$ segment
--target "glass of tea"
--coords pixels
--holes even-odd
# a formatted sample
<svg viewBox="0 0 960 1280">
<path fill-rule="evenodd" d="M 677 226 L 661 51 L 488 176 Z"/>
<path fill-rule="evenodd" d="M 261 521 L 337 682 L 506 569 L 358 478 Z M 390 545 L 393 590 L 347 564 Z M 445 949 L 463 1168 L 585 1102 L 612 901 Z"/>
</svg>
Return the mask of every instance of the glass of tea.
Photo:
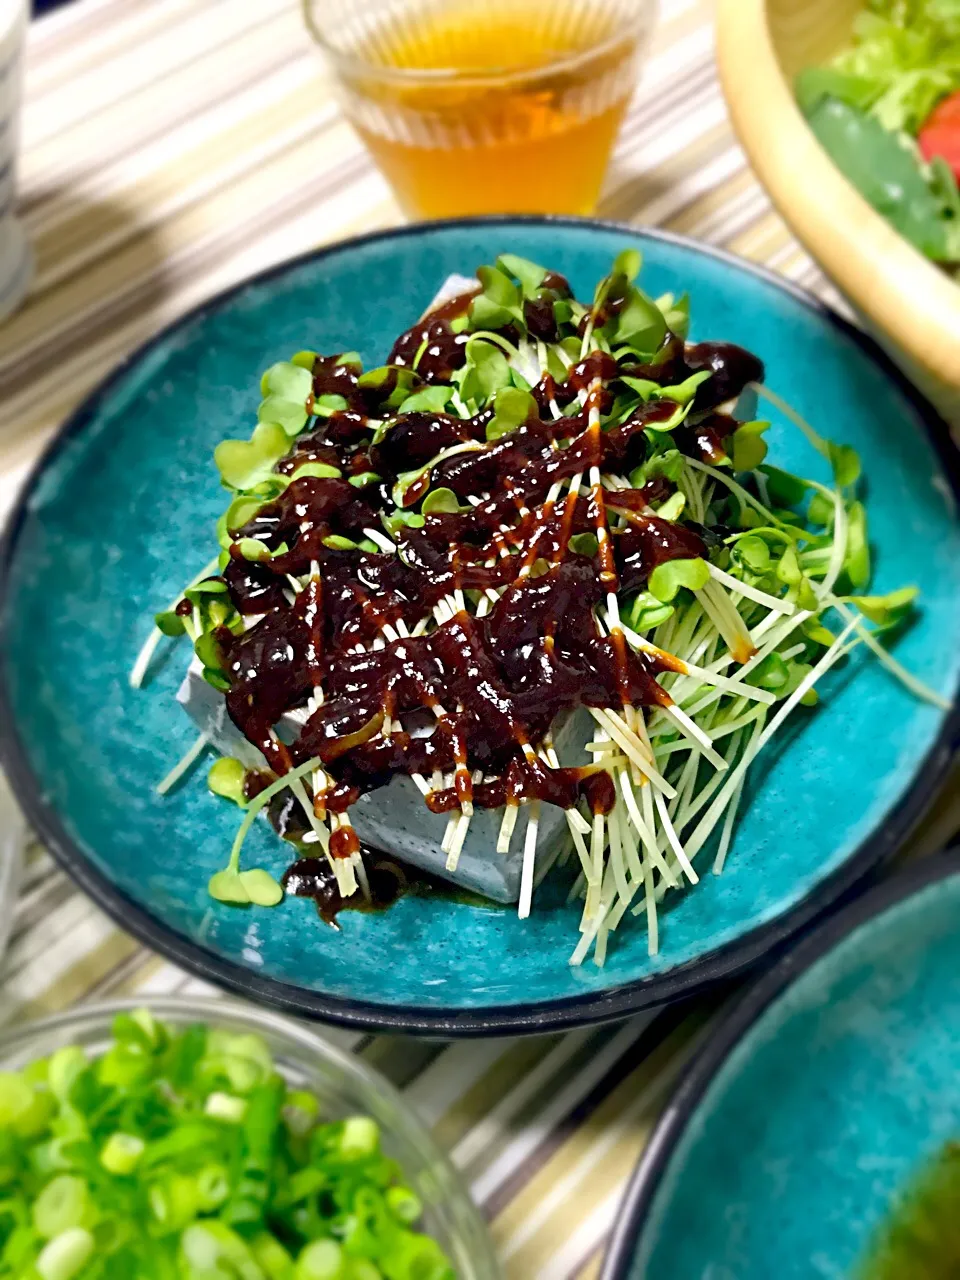
<svg viewBox="0 0 960 1280">
<path fill-rule="evenodd" d="M 308 26 L 330 60 L 347 114 L 410 218 L 441 217 L 482 213 L 588 213 L 594 210 L 616 133 L 637 80 L 640 60 L 656 18 L 657 0 L 302 0 Z"/>
</svg>

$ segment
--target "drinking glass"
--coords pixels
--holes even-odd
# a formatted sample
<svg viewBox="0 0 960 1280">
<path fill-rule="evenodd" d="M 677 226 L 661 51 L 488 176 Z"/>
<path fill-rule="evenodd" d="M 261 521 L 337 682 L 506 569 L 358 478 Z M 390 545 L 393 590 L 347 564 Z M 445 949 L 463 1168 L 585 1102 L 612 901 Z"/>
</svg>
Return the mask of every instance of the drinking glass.
<svg viewBox="0 0 960 1280">
<path fill-rule="evenodd" d="M 656 0 L 302 0 L 307 25 L 329 60 L 346 113 L 410 217 L 443 217 L 481 213 L 588 213 L 594 210 L 614 140 L 637 79 L 640 61 L 656 18 Z"/>
</svg>

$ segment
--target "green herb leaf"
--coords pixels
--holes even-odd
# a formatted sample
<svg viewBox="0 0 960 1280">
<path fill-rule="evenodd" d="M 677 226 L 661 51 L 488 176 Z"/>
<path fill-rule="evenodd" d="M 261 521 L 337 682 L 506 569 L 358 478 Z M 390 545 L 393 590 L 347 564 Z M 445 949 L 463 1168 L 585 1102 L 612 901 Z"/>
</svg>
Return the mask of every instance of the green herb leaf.
<svg viewBox="0 0 960 1280">
<path fill-rule="evenodd" d="M 247 771 L 244 765 L 238 760 L 228 757 L 223 757 L 214 762 L 208 773 L 207 782 L 209 790 L 219 796 L 229 799 L 242 808 L 246 806 L 247 801 L 244 792 L 244 785 Z"/>
<path fill-rule="evenodd" d="M 685 293 L 675 300 L 672 294 L 668 293 L 657 299 L 656 304 L 664 315 L 668 330 L 685 341 L 689 333 L 690 311 L 689 295 Z"/>
<path fill-rule="evenodd" d="M 841 489 L 855 484 L 861 473 L 861 465 L 859 456 L 853 448 L 847 445 L 838 444 L 828 441 L 827 446 L 828 457 L 832 467 L 836 484 Z"/>
<path fill-rule="evenodd" d="M 904 587 L 882 596 L 849 596 L 850 602 L 855 605 L 862 614 L 879 626 L 887 627 L 900 621 L 912 611 L 918 592 L 917 587 Z"/>
<path fill-rule="evenodd" d="M 496 266 L 503 273 L 518 280 L 524 296 L 532 299 L 540 288 L 547 273 L 546 269 L 522 257 L 508 253 L 500 256 L 497 260 Z"/>
<path fill-rule="evenodd" d="M 513 432 L 530 418 L 536 415 L 537 407 L 533 396 L 528 392 L 512 386 L 502 388 L 496 393 L 494 404 L 494 417 L 486 426 L 486 437 L 487 441 L 493 441 Z"/>
<path fill-rule="evenodd" d="M 449 488 L 441 487 L 428 493 L 421 505 L 422 515 L 448 513 L 457 513 L 460 509 L 459 499 Z"/>
<path fill-rule="evenodd" d="M 251 904 L 266 907 L 273 907 L 283 900 L 284 894 L 282 887 L 269 872 L 260 868 L 253 868 L 238 874 L 239 881 L 246 893 Z"/>
<path fill-rule="evenodd" d="M 169 637 L 176 637 L 185 633 L 184 619 L 173 611 L 163 611 L 155 615 L 155 624 L 162 634 Z"/>
<path fill-rule="evenodd" d="M 772 425 L 766 421 L 751 421 L 740 425 L 732 434 L 730 454 L 735 472 L 752 471 L 764 461 L 767 453 L 767 444 L 761 437 Z"/>
<path fill-rule="evenodd" d="M 241 874 L 232 870 L 226 869 L 218 872 L 211 876 L 208 882 L 207 888 L 209 895 L 217 901 L 237 905 L 248 905 L 251 901 L 249 892 L 243 882 Z"/>
<path fill-rule="evenodd" d="M 261 561 L 271 558 L 271 549 L 262 541 L 255 538 L 244 537 L 235 544 L 243 558 L 249 561 Z"/>
<path fill-rule="evenodd" d="M 417 391 L 405 398 L 399 408 L 401 414 L 410 413 L 416 411 L 432 413 L 444 413 L 450 403 L 452 388 L 446 385 L 432 385 Z"/>
<path fill-rule="evenodd" d="M 694 558 L 671 560 L 656 566 L 650 575 L 648 585 L 649 592 L 660 601 L 665 603 L 672 601 L 681 587 L 694 591 L 700 590 L 708 583 L 710 575 L 707 564 L 701 557 Z"/>
<path fill-rule="evenodd" d="M 413 370 L 405 366 L 380 366 L 359 375 L 358 386 L 365 391 L 378 393 L 380 402 L 385 409 L 396 410 L 422 381 Z"/>
<path fill-rule="evenodd" d="M 598 541 L 594 533 L 585 532 L 571 535 L 568 546 L 575 554 L 593 559 L 598 551 Z"/>
<path fill-rule="evenodd" d="M 260 423 L 255 429 L 249 442 L 240 440 L 226 440 L 217 445 L 214 452 L 214 459 L 225 486 L 236 490 L 247 491 L 268 477 L 276 464 L 289 450 L 289 439 L 281 424 Z"/>
<path fill-rule="evenodd" d="M 848 512 L 848 538 L 847 553 L 844 568 L 853 586 L 858 587 L 865 586 L 869 580 L 871 572 L 870 552 L 867 538 L 866 515 L 862 503 L 856 501 L 850 505 Z"/>
<path fill-rule="evenodd" d="M 633 630 L 641 633 L 657 627 L 674 613 L 674 606 L 661 601 L 649 591 L 639 592 L 628 604 L 624 616 L 627 623 Z"/>
<path fill-rule="evenodd" d="M 667 325 L 663 314 L 652 299 L 634 286 L 628 286 L 623 306 L 606 324 L 603 331 L 612 346 L 625 347 L 643 356 L 653 355 L 662 343 L 667 331 Z"/>
<path fill-rule="evenodd" d="M 678 490 L 657 508 L 657 514 L 662 520 L 678 521 L 686 506 L 686 496 L 682 491 Z M 610 504 L 615 506 L 615 498 Z"/>
<path fill-rule="evenodd" d="M 511 385 L 511 370 L 503 351 L 493 344 L 479 338 L 469 341 L 466 349 L 467 363 L 458 373 L 461 398 L 466 402 L 483 406 L 502 389 Z"/>
<path fill-rule="evenodd" d="M 276 397 L 285 400 L 298 402 L 303 406 L 312 391 L 312 362 L 309 368 L 298 362 L 279 362 L 270 367 L 263 375 L 261 381 L 261 393 L 264 398 Z M 300 353 L 304 356 L 311 353 Z"/>
<path fill-rule="evenodd" d="M 642 254 L 638 249 L 628 248 L 620 252 L 615 258 L 611 274 L 613 276 L 621 276 L 631 282 L 635 280 L 641 271 L 643 260 Z"/>
<path fill-rule="evenodd" d="M 290 477 L 291 482 L 308 477 L 333 479 L 342 477 L 340 469 L 331 465 L 318 462 L 306 462 L 297 467 Z"/>
<path fill-rule="evenodd" d="M 787 508 L 797 507 L 804 499 L 810 486 L 805 480 L 779 468 L 767 464 L 758 468 L 766 478 L 768 491 L 771 501 L 777 506 Z"/>
</svg>

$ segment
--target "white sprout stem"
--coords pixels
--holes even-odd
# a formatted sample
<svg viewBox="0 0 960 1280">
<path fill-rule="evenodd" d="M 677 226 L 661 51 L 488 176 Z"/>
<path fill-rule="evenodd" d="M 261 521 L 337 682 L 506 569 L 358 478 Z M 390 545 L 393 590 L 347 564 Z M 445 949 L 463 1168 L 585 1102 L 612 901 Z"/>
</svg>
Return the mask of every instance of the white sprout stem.
<svg viewBox="0 0 960 1280">
<path fill-rule="evenodd" d="M 139 653 L 130 672 L 129 683 L 132 688 L 140 688 L 154 653 L 163 635 L 159 628 L 154 626 Z M 184 591 L 193 588 L 210 576 L 218 568 L 219 556 L 208 563 L 177 596 L 168 607 L 167 612 L 173 611 L 184 596 Z"/>
<path fill-rule="evenodd" d="M 724 868 L 732 837 L 733 830 L 745 782 L 745 775 L 739 781 L 734 791 L 725 815 L 719 843 L 712 870 L 715 875 L 721 875 Z M 732 746 L 735 753 L 738 748 L 742 737 L 742 730 L 738 730 Z"/>
<path fill-rule="evenodd" d="M 519 804 L 515 801 L 509 799 L 504 806 L 500 829 L 496 846 L 496 851 L 501 854 L 508 854 L 519 810 Z"/>
<path fill-rule="evenodd" d="M 540 803 L 535 799 L 529 806 L 527 824 L 524 841 L 518 914 L 520 919 L 527 919 L 531 913 L 540 812 Z"/>
<path fill-rule="evenodd" d="M 701 753 L 716 769 L 723 770 L 727 768 L 726 762 L 723 758 L 715 749 L 709 735 L 701 728 L 675 703 L 664 708 L 665 714 L 673 720 L 680 732 L 699 748 Z"/>
<path fill-rule="evenodd" d="M 586 958 L 606 915 L 607 908 L 601 905 L 583 933 L 569 960 L 570 966 L 580 966 Z"/>
<path fill-rule="evenodd" d="M 831 597 L 829 602 L 852 626 L 857 635 L 870 649 L 882 664 L 916 696 L 947 712 L 951 709 L 952 703 L 909 672 L 877 639 L 866 625 L 837 597 Z"/>
<path fill-rule="evenodd" d="M 652 760 L 652 754 L 648 753 L 642 741 L 615 713 L 603 708 L 589 708 L 591 714 L 618 744 L 654 787 L 671 799 L 675 794 L 675 789 L 656 768 Z"/>
<path fill-rule="evenodd" d="M 745 583 L 708 562 L 708 568 L 711 578 L 732 592 L 737 593 L 754 602 L 762 605 L 773 612 L 788 615 L 796 612 L 796 606 L 791 602 L 771 595 Z"/>
<path fill-rule="evenodd" d="M 704 844 L 753 760 L 799 703 L 808 690 L 843 656 L 847 639 L 857 626 L 854 618 L 798 686 L 792 695 L 784 701 L 762 732 L 755 734 L 741 760 L 729 775 L 726 782 L 686 843 L 687 855 L 692 858 Z"/>
<path fill-rule="evenodd" d="M 172 788 L 189 770 L 208 744 L 207 736 L 201 734 L 193 744 L 155 788 L 157 794 L 165 796 Z"/>
</svg>

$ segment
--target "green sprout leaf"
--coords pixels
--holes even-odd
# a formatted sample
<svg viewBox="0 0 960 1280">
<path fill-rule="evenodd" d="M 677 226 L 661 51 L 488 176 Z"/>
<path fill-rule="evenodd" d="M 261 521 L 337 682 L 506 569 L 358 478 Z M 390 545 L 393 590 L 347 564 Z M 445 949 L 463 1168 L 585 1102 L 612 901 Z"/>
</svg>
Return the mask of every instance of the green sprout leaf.
<svg viewBox="0 0 960 1280">
<path fill-rule="evenodd" d="M 486 437 L 487 441 L 493 441 L 513 432 L 530 418 L 536 415 L 537 407 L 533 396 L 528 392 L 512 386 L 502 388 L 496 393 L 494 404 L 494 417 L 486 426 Z"/>
<path fill-rule="evenodd" d="M 425 517 L 418 512 L 400 509 L 395 509 L 389 514 L 381 513 L 381 522 L 388 533 L 395 538 L 405 527 L 416 528 L 423 528 L 425 523 Z"/>
<path fill-rule="evenodd" d="M 331 549 L 347 551 L 358 549 L 358 544 L 352 540 L 341 535 L 327 535 L 321 539 L 323 545 Z"/>
<path fill-rule="evenodd" d="M 675 300 L 673 294 L 667 293 L 656 299 L 656 304 L 664 316 L 668 330 L 683 340 L 687 338 L 689 331 L 690 309 L 689 296 L 685 293 L 680 298 Z"/>
<path fill-rule="evenodd" d="M 686 506 L 686 496 L 682 491 L 678 490 L 657 508 L 657 515 L 662 519 L 673 521 L 678 521 Z"/>
<path fill-rule="evenodd" d="M 674 613 L 674 606 L 663 602 L 647 590 L 637 594 L 628 605 L 624 615 L 627 623 L 632 629 L 638 632 L 648 631 L 658 626 Z"/>
<path fill-rule="evenodd" d="M 584 532 L 572 535 L 569 540 L 570 549 L 576 554 L 590 558 L 595 557 L 598 551 L 598 541 L 594 533 Z"/>
<path fill-rule="evenodd" d="M 806 481 L 779 468 L 767 464 L 759 468 L 762 474 L 766 477 L 769 496 L 774 505 L 786 508 L 798 507 L 804 499 L 810 486 Z"/>
<path fill-rule="evenodd" d="M 821 526 L 826 528 L 832 526 L 835 516 L 835 504 L 823 493 L 815 491 L 810 500 L 807 511 L 808 520 L 812 524 Z"/>
<path fill-rule="evenodd" d="M 746 683 L 773 692 L 777 692 L 783 690 L 789 682 L 790 674 L 788 664 L 776 651 L 765 657 L 746 677 Z"/>
<path fill-rule="evenodd" d="M 652 356 L 662 343 L 667 331 L 666 320 L 654 301 L 633 285 L 627 287 L 624 305 L 606 324 L 603 331 L 611 346 L 626 347 L 643 356 Z"/>
<path fill-rule="evenodd" d="M 298 352 L 291 357 L 290 363 L 296 366 L 306 369 L 312 373 L 317 357 L 318 353 L 308 350 L 304 350 Z M 266 395 L 266 393 L 261 382 L 261 394 Z"/>
<path fill-rule="evenodd" d="M 793 545 L 789 545 L 785 549 L 777 565 L 776 576 L 782 582 L 790 586 L 799 585 L 803 579 L 803 574 L 796 549 Z"/>
<path fill-rule="evenodd" d="M 642 254 L 637 248 L 628 248 L 620 252 L 615 258 L 611 274 L 613 276 L 621 276 L 631 282 L 635 280 L 641 271 L 643 260 Z"/>
<path fill-rule="evenodd" d="M 879 626 L 886 627 L 896 624 L 911 612 L 918 593 L 917 587 L 904 587 L 882 596 L 852 596 L 848 599 L 864 616 Z"/>
<path fill-rule="evenodd" d="M 447 409 L 452 395 L 452 388 L 445 385 L 433 385 L 414 392 L 405 398 L 398 409 L 401 414 L 410 413 L 416 411 L 432 413 L 442 413 Z"/>
<path fill-rule="evenodd" d="M 369 370 L 358 377 L 358 386 L 366 391 L 379 393 L 380 404 L 386 409 L 395 411 L 422 381 L 413 370 L 405 366 L 382 366 Z"/>
<path fill-rule="evenodd" d="M 195 585 L 184 590 L 184 597 L 192 603 L 197 604 L 203 604 L 208 603 L 210 597 L 223 595 L 227 593 L 227 583 L 221 578 L 206 579 Z"/>
<path fill-rule="evenodd" d="M 547 273 L 546 269 L 522 257 L 508 253 L 502 255 L 497 259 L 496 266 L 503 273 L 519 281 L 524 297 L 529 298 L 535 297 L 537 291 L 541 286 Z"/>
<path fill-rule="evenodd" d="M 511 370 L 503 351 L 492 343 L 477 339 L 468 342 L 466 351 L 467 363 L 458 373 L 461 397 L 468 403 L 484 405 L 502 389 L 511 385 Z"/>
<path fill-rule="evenodd" d="M 348 404 L 343 395 L 328 393 L 317 398 L 313 405 L 313 413 L 319 417 L 326 418 L 337 412 L 342 412 L 348 408 Z M 303 424 L 297 430 L 301 430 Z"/>
<path fill-rule="evenodd" d="M 429 492 L 421 504 L 422 515 L 435 514 L 450 514 L 459 512 L 460 506 L 458 498 L 449 488 L 442 487 Z"/>
<path fill-rule="evenodd" d="M 521 292 L 509 276 L 495 267 L 483 266 L 476 272 L 482 286 L 482 292 L 474 297 L 469 312 L 470 324 L 473 329 L 497 330 L 514 321 L 524 328 Z"/>
<path fill-rule="evenodd" d="M 869 580 L 871 571 L 871 562 L 867 534 L 865 510 L 861 502 L 855 502 L 850 505 L 848 513 L 848 537 L 847 552 L 844 568 L 853 586 L 858 587 L 865 586 Z"/>
<path fill-rule="evenodd" d="M 262 424 L 276 424 L 282 427 L 289 437 L 295 437 L 306 425 L 308 415 L 304 404 L 276 396 L 270 396 L 262 401 L 258 409 L 258 421 Z"/>
<path fill-rule="evenodd" d="M 253 905 L 268 907 L 276 906 L 285 897 L 282 887 L 270 873 L 258 867 L 238 873 L 238 879 L 243 889 L 247 893 L 249 902 Z"/>
<path fill-rule="evenodd" d="M 224 517 L 225 531 L 228 534 L 243 527 L 252 520 L 261 509 L 264 503 L 259 497 L 244 495 L 233 500 L 227 510 Z"/>
<path fill-rule="evenodd" d="M 691 375 L 681 383 L 672 386 L 658 387 L 660 397 L 672 400 L 681 405 L 686 406 L 693 400 L 698 388 L 712 376 L 712 372 L 708 370 L 702 370 Z"/>
<path fill-rule="evenodd" d="M 248 905 L 251 901 L 250 894 L 243 881 L 239 872 L 229 869 L 224 869 L 211 876 L 208 882 L 207 889 L 210 896 L 218 901 L 234 905 Z"/>
<path fill-rule="evenodd" d="M 275 397 L 289 401 L 298 402 L 303 406 L 312 390 L 312 364 L 306 368 L 302 363 L 280 362 L 270 367 L 263 375 L 261 381 L 261 395 L 265 398 Z M 299 353 L 305 356 L 312 353 Z"/>
<path fill-rule="evenodd" d="M 671 560 L 656 566 L 650 575 L 648 584 L 649 592 L 658 600 L 664 603 L 671 602 L 682 587 L 694 591 L 700 590 L 706 585 L 710 577 L 708 565 L 700 556 L 695 558 Z"/>
<path fill-rule="evenodd" d="M 832 467 L 836 484 L 841 489 L 855 484 L 861 473 L 861 465 L 859 456 L 853 448 L 847 445 L 833 443 L 828 441 L 827 446 L 828 457 Z"/>
<path fill-rule="evenodd" d="M 244 537 L 235 544 L 238 548 L 240 555 L 248 561 L 260 561 L 272 558 L 270 548 L 260 539 Z"/>
<path fill-rule="evenodd" d="M 752 421 L 743 424 L 733 433 L 731 444 L 731 458 L 735 472 L 752 471 L 764 461 L 767 453 L 767 446 L 761 435 L 769 429 L 771 424 L 767 421 Z"/>
<path fill-rule="evenodd" d="M 291 482 L 308 477 L 333 479 L 342 477 L 340 469 L 331 465 L 318 462 L 306 462 L 297 467 L 290 477 Z"/>
<path fill-rule="evenodd" d="M 819 617 L 813 617 L 805 621 L 801 626 L 802 633 L 814 643 L 828 649 L 834 643 L 836 636 L 823 623 Z"/>
<path fill-rule="evenodd" d="M 173 610 L 160 612 L 155 615 L 155 624 L 162 634 L 169 637 L 177 637 L 185 633 L 184 619 Z"/>
<path fill-rule="evenodd" d="M 762 537 L 755 535 L 748 535 L 737 540 L 733 550 L 734 557 L 739 560 L 752 572 L 756 574 L 764 574 L 770 566 L 770 548 Z"/>
<path fill-rule="evenodd" d="M 247 801 L 244 791 L 244 785 L 247 769 L 238 759 L 223 757 L 214 762 L 208 773 L 207 782 L 209 790 L 219 796 L 229 799 L 242 808 L 246 806 Z"/>
<path fill-rule="evenodd" d="M 348 483 L 352 486 L 358 489 L 364 488 L 370 484 L 379 482 L 382 478 L 378 473 L 370 471 L 366 471 L 361 473 L 352 475 L 348 478 Z"/>
<path fill-rule="evenodd" d="M 217 445 L 214 452 L 214 459 L 225 486 L 240 491 L 248 491 L 269 477 L 275 465 L 287 453 L 289 446 L 289 438 L 281 425 L 273 423 L 260 423 L 255 429 L 249 442 L 240 440 L 226 440 Z"/>
</svg>

